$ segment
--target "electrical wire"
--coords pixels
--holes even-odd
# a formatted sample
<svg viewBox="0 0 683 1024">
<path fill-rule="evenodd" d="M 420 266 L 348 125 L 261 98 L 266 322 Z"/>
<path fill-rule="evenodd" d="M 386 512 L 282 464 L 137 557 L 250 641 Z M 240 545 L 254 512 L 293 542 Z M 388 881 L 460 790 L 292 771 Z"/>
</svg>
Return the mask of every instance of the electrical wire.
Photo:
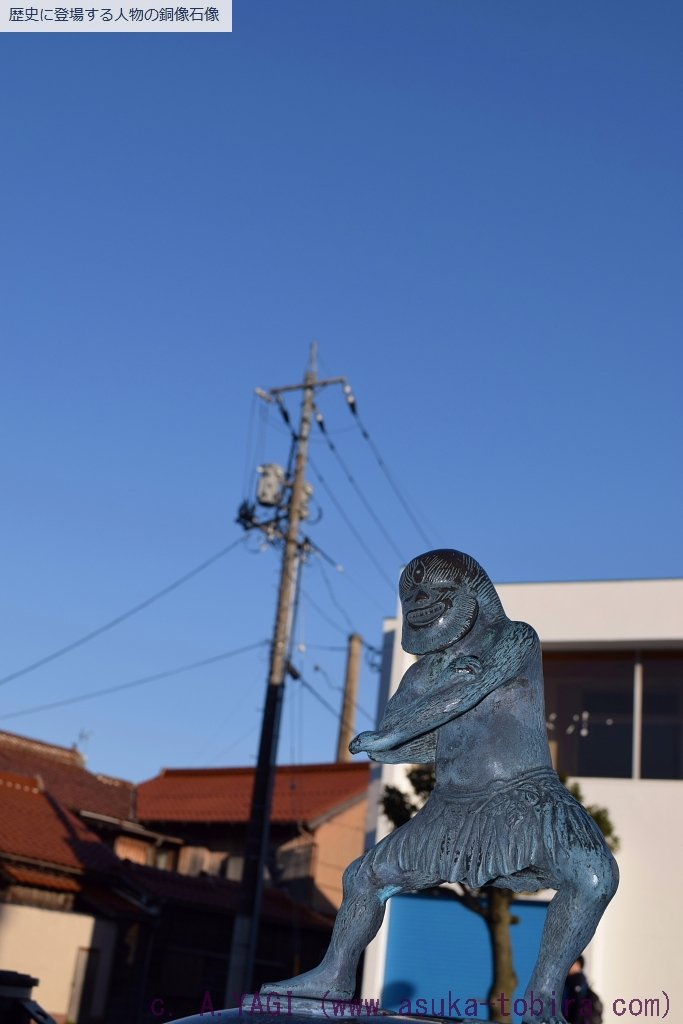
<svg viewBox="0 0 683 1024">
<path fill-rule="evenodd" d="M 303 541 L 304 545 L 313 552 L 318 555 L 331 566 L 346 580 L 353 584 L 370 601 L 377 607 L 381 614 L 386 614 L 386 606 L 382 604 L 352 575 L 348 573 L 345 567 L 337 562 L 316 543 L 311 540 L 309 536 L 304 536 Z"/>
<path fill-rule="evenodd" d="M 371 548 L 367 544 L 355 525 L 347 514 L 344 508 L 334 494 L 311 458 L 309 456 L 309 464 L 319 482 L 326 492 L 342 518 L 349 528 L 367 556 L 370 561 L 391 589 L 393 593 L 395 587 L 389 576 L 382 567 Z"/>
<path fill-rule="evenodd" d="M 378 464 L 399 501 L 427 547 L 433 548 L 434 544 L 425 531 L 417 515 L 413 510 L 390 471 L 376 445 L 359 416 L 355 399 L 350 390 L 345 388 L 347 404 L 363 437 L 368 444 Z"/>
<path fill-rule="evenodd" d="M 301 594 L 306 600 L 317 612 L 332 628 L 346 637 L 348 637 L 348 630 L 342 626 L 328 615 L 324 608 L 313 598 L 303 585 L 301 580 L 302 576 L 301 567 L 299 565 L 296 580 L 290 571 L 287 575 L 290 583 L 295 582 L 296 590 L 296 600 L 299 601 Z M 290 636 L 294 636 L 293 628 Z"/>
<path fill-rule="evenodd" d="M 259 728 L 258 723 L 252 726 L 246 731 L 226 746 L 219 749 L 216 753 L 204 759 L 211 764 L 215 764 L 219 758 L 221 758 L 230 751 L 255 732 Z"/>
<path fill-rule="evenodd" d="M 246 499 L 249 495 L 249 482 L 252 475 L 254 462 L 253 455 L 254 421 L 256 414 L 257 395 L 254 391 L 252 398 L 248 419 L 247 438 L 245 449 L 245 457 L 242 494 Z"/>
<path fill-rule="evenodd" d="M 333 683 L 328 673 L 323 667 L 316 663 L 313 667 L 314 671 L 320 673 L 330 689 L 337 692 L 344 693 L 344 687 Z M 363 714 L 366 718 L 372 722 L 374 722 L 373 716 L 363 707 L 356 701 L 354 701 L 354 708 Z"/>
<path fill-rule="evenodd" d="M 301 717 L 302 690 L 295 690 L 292 694 L 291 690 L 288 695 L 288 700 L 290 739 L 290 764 L 301 764 L 301 745 L 303 732 L 298 729 Z M 306 647 L 304 639 L 305 631 L 304 617 L 301 613 L 301 608 L 299 608 L 297 618 L 297 639 L 290 647 L 290 662 L 295 650 L 302 663 L 305 657 Z"/>
<path fill-rule="evenodd" d="M 269 640 L 262 640 L 245 646 L 169 670 L 167 670 L 127 682 L 84 694 L 13 712 L 0 715 L 0 719 L 5 720 L 81 702 L 102 696 L 147 684 L 220 662 L 268 644 Z"/>
<path fill-rule="evenodd" d="M 245 687 L 242 693 L 238 695 L 224 715 L 210 714 L 214 728 L 208 733 L 202 736 L 201 747 L 194 747 L 192 757 L 197 757 L 197 751 L 201 751 L 200 757 L 207 763 L 211 763 L 215 755 L 206 751 L 214 750 L 218 756 L 223 753 L 225 742 L 225 736 L 229 726 L 234 725 L 237 721 L 241 711 L 249 699 L 253 698 L 253 692 L 251 688 Z M 259 661 L 259 668 L 269 657 L 264 645 L 262 652 L 258 658 L 253 659 L 253 662 Z M 258 708 L 253 708 L 254 713 L 258 713 Z M 259 669 L 252 669 L 258 673 Z"/>
<path fill-rule="evenodd" d="M 315 475 L 369 559 L 391 588 L 393 593 L 395 588 L 389 576 L 385 572 L 371 549 L 353 523 L 341 503 L 336 497 L 311 458 L 309 453 L 308 462 Z M 298 437 L 291 423 L 291 418 L 285 403 L 281 396 L 277 396 L 276 403 L 282 418 L 291 436 L 293 445 L 298 444 Z M 336 567 L 336 563 L 318 547 L 309 541 L 310 546 L 315 549 L 318 553 Z M 324 425 L 321 429 L 325 434 Z M 325 437 L 329 445 L 329 439 Z"/>
<path fill-rule="evenodd" d="M 344 619 L 349 629 L 349 633 L 358 633 L 348 613 L 338 601 L 331 584 L 322 559 L 319 559 L 317 564 L 323 578 L 324 583 L 329 595 L 330 599 Z"/>
<path fill-rule="evenodd" d="M 301 591 L 303 595 L 308 602 L 329 625 L 338 632 L 348 637 L 348 630 L 343 627 L 328 615 L 326 611 L 317 603 L 306 589 L 301 585 Z M 361 637 L 361 643 L 367 653 L 381 659 L 382 651 L 377 647 Z M 310 644 L 311 649 L 318 649 L 332 651 L 347 651 L 347 646 L 337 646 L 314 644 Z M 370 665 L 373 669 L 377 669 L 378 665 Z M 351 632 L 356 632 L 352 627 Z"/>
<path fill-rule="evenodd" d="M 301 590 L 304 597 L 307 601 L 330 626 L 338 632 L 345 636 L 348 636 L 348 630 L 337 622 L 335 622 L 319 604 L 315 601 L 307 590 L 302 585 Z"/>
<path fill-rule="evenodd" d="M 354 627 L 346 610 L 339 602 L 336 596 L 329 576 L 322 561 L 317 565 L 323 574 L 323 578 L 332 602 L 345 619 L 351 633 L 358 633 L 357 629 Z M 344 567 L 338 564 L 316 546 L 311 544 L 310 547 L 317 555 L 321 555 L 342 574 L 345 579 L 358 586 L 357 582 L 344 571 Z M 376 655 L 382 653 L 379 649 L 360 637 L 361 644 Z M 364 587 L 360 587 L 360 591 L 372 600 L 371 596 Z"/>
<path fill-rule="evenodd" d="M 310 537 L 304 536 L 302 540 L 304 546 L 312 551 L 334 568 L 337 572 L 343 572 L 344 570 L 343 566 L 338 563 L 317 544 L 312 541 Z"/>
<path fill-rule="evenodd" d="M 361 501 L 370 516 L 398 558 L 399 563 L 403 564 L 405 559 L 402 553 L 388 532 L 383 522 L 377 515 L 353 476 L 335 444 L 327 432 L 322 414 L 316 407 L 316 420 L 329 448 L 337 459 L 349 482 Z"/>
<path fill-rule="evenodd" d="M 375 606 L 383 617 L 386 617 L 386 604 L 381 602 L 364 586 L 357 579 L 353 574 L 348 573 L 346 569 L 342 566 L 341 577 L 350 583 L 369 601 Z M 393 589 L 396 590 L 398 584 L 395 584 Z"/>
<path fill-rule="evenodd" d="M 262 456 L 265 451 L 268 438 L 268 431 L 270 424 L 270 407 L 269 403 L 259 403 L 259 424 L 255 452 L 256 460 L 257 464 L 261 460 Z"/>
<path fill-rule="evenodd" d="M 241 536 L 238 540 L 223 548 L 191 570 L 148 598 L 92 631 L 21 669 L 13 672 L 0 679 L 0 686 L 25 675 L 51 662 L 83 645 L 120 624 L 180 587 L 233 550 L 239 545 L 244 543 L 245 538 Z"/>
<path fill-rule="evenodd" d="M 342 719 L 339 712 L 326 700 L 319 693 L 300 673 L 297 673 L 296 679 L 307 691 L 311 693 L 317 701 L 331 713 L 338 722 L 341 721 L 346 728 L 350 726 L 352 731 L 356 728 L 354 723 L 350 723 L 347 719 Z"/>
<path fill-rule="evenodd" d="M 347 646 L 343 645 L 327 645 L 312 643 L 304 643 L 304 648 L 307 650 L 322 650 L 330 652 L 344 652 L 347 650 Z"/>
</svg>

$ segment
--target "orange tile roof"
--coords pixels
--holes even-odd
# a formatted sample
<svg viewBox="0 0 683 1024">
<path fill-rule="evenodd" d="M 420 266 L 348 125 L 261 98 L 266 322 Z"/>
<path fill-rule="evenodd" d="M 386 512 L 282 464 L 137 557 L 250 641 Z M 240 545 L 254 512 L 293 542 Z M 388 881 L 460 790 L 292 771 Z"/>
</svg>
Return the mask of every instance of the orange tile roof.
<svg viewBox="0 0 683 1024">
<path fill-rule="evenodd" d="M 43 791 L 40 781 L 34 777 L 20 775 L 15 772 L 0 771 L 0 854 L 40 861 L 79 872 L 86 868 L 106 871 L 118 860 L 110 849 L 77 817 L 52 796 Z"/>
<path fill-rule="evenodd" d="M 72 876 L 58 874 L 30 867 L 13 864 L 2 864 L 2 871 L 9 876 L 15 883 L 32 887 L 76 893 L 81 891 L 81 882 Z"/>
<path fill-rule="evenodd" d="M 147 822 L 217 822 L 246 823 L 249 817 L 255 770 L 251 768 L 218 768 L 214 769 L 163 769 L 162 774 L 137 786 L 137 807 L 139 820 Z M 277 766 L 271 821 L 278 823 L 304 822 L 310 824 L 366 794 L 370 779 L 370 764 L 366 762 L 285 766 Z"/>
<path fill-rule="evenodd" d="M 134 785 L 128 781 L 92 773 L 87 769 L 83 755 L 76 750 L 42 742 L 15 734 L 0 731 L 0 770 L 12 771 L 27 775 L 40 776 L 48 790 L 63 804 L 75 811 L 85 810 L 125 819 L 132 817 L 134 801 Z"/>
</svg>

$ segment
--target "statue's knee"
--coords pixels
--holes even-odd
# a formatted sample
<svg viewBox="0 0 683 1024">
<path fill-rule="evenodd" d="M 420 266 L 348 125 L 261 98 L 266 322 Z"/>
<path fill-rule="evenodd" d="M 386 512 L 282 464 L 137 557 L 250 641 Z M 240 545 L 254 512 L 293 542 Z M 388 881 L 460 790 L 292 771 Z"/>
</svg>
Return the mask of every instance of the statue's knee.
<svg viewBox="0 0 683 1024">
<path fill-rule="evenodd" d="M 614 857 L 610 854 L 603 858 L 598 865 L 586 865 L 580 873 L 578 880 L 582 891 L 593 900 L 599 901 L 607 904 L 612 898 L 617 890 L 619 879 L 619 871 Z"/>
<path fill-rule="evenodd" d="M 382 890 L 392 879 L 386 879 L 382 870 L 378 871 L 370 853 L 353 861 L 347 868 L 343 875 L 343 890 L 345 898 L 359 891 L 364 892 L 371 890 Z"/>
<path fill-rule="evenodd" d="M 359 881 L 359 875 L 363 875 L 363 867 L 364 857 L 359 857 L 348 865 L 343 874 L 342 882 L 344 895 L 348 895 L 357 885 Z"/>
<path fill-rule="evenodd" d="M 610 854 L 609 859 L 605 865 L 603 884 L 604 894 L 608 902 L 615 895 L 619 882 L 619 869 L 615 858 Z"/>
</svg>

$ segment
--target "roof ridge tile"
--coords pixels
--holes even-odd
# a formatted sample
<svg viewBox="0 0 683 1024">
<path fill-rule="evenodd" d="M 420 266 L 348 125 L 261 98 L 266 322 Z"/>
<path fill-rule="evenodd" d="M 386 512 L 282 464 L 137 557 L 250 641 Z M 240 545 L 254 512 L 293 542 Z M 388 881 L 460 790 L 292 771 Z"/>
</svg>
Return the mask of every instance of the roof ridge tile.
<svg viewBox="0 0 683 1024">
<path fill-rule="evenodd" d="M 20 735 L 0 730 L 0 745 L 15 746 L 30 750 L 40 754 L 52 756 L 60 760 L 73 763 L 79 766 L 85 767 L 85 759 L 82 753 L 74 747 L 70 748 L 55 744 L 52 744 Z"/>
</svg>

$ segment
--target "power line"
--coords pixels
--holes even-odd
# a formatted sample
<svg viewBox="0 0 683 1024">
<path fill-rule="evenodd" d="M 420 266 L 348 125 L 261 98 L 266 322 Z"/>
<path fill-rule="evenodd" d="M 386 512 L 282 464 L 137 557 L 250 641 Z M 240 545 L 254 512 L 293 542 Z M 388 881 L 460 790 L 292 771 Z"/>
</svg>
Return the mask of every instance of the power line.
<svg viewBox="0 0 683 1024">
<path fill-rule="evenodd" d="M 313 665 L 313 671 L 320 673 L 329 689 L 338 692 L 343 693 L 345 689 L 341 686 L 333 683 L 326 669 L 317 663 Z"/>
<path fill-rule="evenodd" d="M 303 583 L 298 583 L 298 581 L 292 573 L 288 571 L 287 574 L 291 583 L 297 584 L 300 593 L 306 600 L 327 623 L 336 631 L 347 637 L 348 635 L 348 630 L 330 616 L 326 611 L 311 595 L 304 586 Z M 342 651 L 347 649 L 343 646 Z"/>
<path fill-rule="evenodd" d="M 256 416 L 257 402 L 257 396 L 254 392 L 252 396 L 252 400 L 249 413 L 247 435 L 247 439 L 245 447 L 245 458 L 243 484 L 243 495 L 247 496 L 249 492 L 249 486 L 253 473 L 254 460 L 252 458 L 253 450 L 254 428 L 254 421 Z M 259 404 L 259 414 L 263 411 Z"/>
<path fill-rule="evenodd" d="M 339 720 L 339 712 L 327 701 L 321 696 L 317 690 L 300 675 L 299 674 L 298 680 L 304 688 L 312 694 L 320 704 L 324 707 L 334 716 L 336 720 Z"/>
<path fill-rule="evenodd" d="M 345 388 L 347 404 L 363 437 L 368 444 L 379 466 L 411 521 L 427 546 L 431 548 L 435 545 L 425 532 L 419 519 L 412 509 L 407 499 L 402 492 L 381 455 L 376 445 L 359 416 L 355 399 L 350 389 Z"/>
<path fill-rule="evenodd" d="M 314 671 L 319 672 L 330 689 L 337 692 L 344 693 L 344 687 L 333 683 L 327 671 L 320 664 L 315 664 L 313 667 Z M 374 722 L 374 718 L 364 707 L 360 705 L 358 701 L 354 701 L 353 704 L 356 710 L 362 713 L 369 720 Z"/>
<path fill-rule="evenodd" d="M 349 408 L 353 414 L 356 426 L 370 447 L 377 462 L 393 490 L 427 547 L 434 547 L 434 543 L 426 534 L 417 516 L 413 511 L 364 424 L 359 417 L 355 400 L 349 385 L 345 385 L 344 390 Z M 338 460 L 351 484 L 358 494 L 369 513 L 402 563 L 405 559 L 368 502 L 346 465 L 330 435 L 347 432 L 344 430 L 328 431 L 321 412 L 316 408 L 316 420 L 326 443 Z M 394 585 L 386 575 L 352 522 L 309 456 L 309 462 L 319 481 L 368 556 L 394 591 Z M 296 441 L 296 435 L 291 426 L 291 421 L 282 397 L 278 395 L 277 404 L 282 417 L 292 437 Z"/>
<path fill-rule="evenodd" d="M 258 730 L 258 722 L 225 747 L 223 747 L 215 754 L 208 758 L 209 762 L 214 763 L 225 755 Z"/>
<path fill-rule="evenodd" d="M 360 545 L 371 562 L 382 577 L 387 583 L 393 592 L 395 587 L 389 576 L 382 567 L 371 548 L 369 547 L 342 505 L 332 491 L 313 461 L 309 455 L 309 464 L 319 482 L 324 489 Z"/>
<path fill-rule="evenodd" d="M 331 601 L 343 617 L 351 633 L 357 632 L 347 612 L 337 599 L 325 568 L 324 563 L 321 559 L 318 565 Z"/>
<path fill-rule="evenodd" d="M 120 624 L 180 587 L 230 552 L 240 544 L 244 543 L 244 538 L 240 537 L 237 541 L 223 548 L 191 570 L 148 598 L 106 623 L 76 640 L 32 663 L 19 670 L 13 672 L 0 679 L 0 686 L 25 675 L 51 662 L 85 644 L 98 636 Z"/>
<path fill-rule="evenodd" d="M 380 603 L 375 596 L 368 591 L 353 575 L 349 574 L 344 566 L 340 564 L 322 549 L 317 543 L 313 543 L 308 536 L 303 538 L 305 546 L 318 555 L 331 566 L 346 580 L 353 584 L 369 600 L 377 607 L 383 615 L 386 611 L 386 606 Z"/>
<path fill-rule="evenodd" d="M 348 630 L 346 629 L 333 619 L 325 611 L 302 586 L 301 591 L 306 600 L 331 627 L 343 635 L 348 636 Z M 362 638 L 362 644 L 366 651 L 377 658 L 381 658 L 382 652 L 379 648 Z M 304 645 L 316 649 L 322 649 L 332 651 L 346 651 L 348 646 L 334 646 L 311 644 Z"/>
<path fill-rule="evenodd" d="M 354 575 L 349 573 L 344 566 L 342 568 L 341 575 L 344 580 L 350 583 L 363 594 L 365 598 L 371 602 L 378 610 L 382 616 L 386 616 L 386 604 L 381 602 L 364 586 L 356 579 Z M 395 591 L 397 583 L 393 588 Z"/>
<path fill-rule="evenodd" d="M 352 575 L 348 573 L 345 567 L 337 562 L 317 545 L 311 542 L 309 538 L 304 539 L 309 548 L 335 569 L 339 576 L 352 584 L 370 601 L 377 607 L 382 614 L 386 614 L 386 606 L 380 603 L 374 595 L 366 588 Z M 345 617 L 347 617 L 345 612 L 338 603 L 335 597 L 331 595 L 334 602 Z"/>
<path fill-rule="evenodd" d="M 244 690 L 230 706 L 226 715 L 220 717 L 216 717 L 216 721 L 212 723 L 215 727 L 209 734 L 203 737 L 201 746 L 202 756 L 209 763 L 214 755 L 206 754 L 206 750 L 214 749 L 219 754 L 223 754 L 224 745 L 217 746 L 221 738 L 225 740 L 226 727 L 236 722 L 239 714 L 247 701 L 253 694 L 249 688 L 244 688 Z M 258 714 L 258 707 L 251 710 Z M 252 732 L 256 729 L 258 725 L 253 725 Z"/>
<path fill-rule="evenodd" d="M 304 649 L 305 650 L 322 650 L 330 652 L 335 652 L 339 653 L 348 651 L 347 645 L 328 645 L 304 642 L 305 641 L 300 641 L 297 645 L 298 650 Z"/>
<path fill-rule="evenodd" d="M 9 719 L 56 708 L 84 701 L 174 676 L 228 659 L 266 645 L 270 641 L 263 640 L 226 652 L 172 669 L 160 672 L 131 681 L 73 697 L 26 709 L 0 715 L 0 719 Z"/>
<path fill-rule="evenodd" d="M 302 585 L 301 591 L 306 600 L 331 627 L 345 636 L 348 636 L 348 630 L 337 622 L 335 622 L 319 604 L 315 600 L 306 589 Z"/>
<path fill-rule="evenodd" d="M 332 706 L 326 699 L 321 696 L 314 686 L 313 686 L 303 677 L 299 671 L 290 666 L 290 674 L 309 692 L 314 696 L 316 700 L 334 716 L 335 720 L 339 722 L 341 717 L 339 711 Z M 349 724 L 346 719 L 342 719 L 345 725 Z M 356 705 L 357 710 L 362 710 Z M 362 712 L 367 715 L 367 712 Z"/>
<path fill-rule="evenodd" d="M 344 567 L 337 562 L 318 545 L 312 541 L 308 536 L 303 536 L 303 542 L 304 546 L 309 549 L 334 568 L 338 572 L 344 572 Z"/>
<path fill-rule="evenodd" d="M 323 488 L 341 516 L 372 563 L 394 592 L 395 586 L 358 530 L 318 469 L 309 454 L 308 463 Z M 291 419 L 283 397 L 279 394 L 276 398 L 277 407 L 294 443 L 296 442 L 297 436 L 291 424 Z M 318 410 L 317 420 L 326 442 L 330 444 L 329 437 L 320 414 Z M 310 545 L 320 555 L 336 567 L 336 563 L 316 545 L 309 541 Z M 346 576 L 368 596 L 367 592 L 352 577 Z M 403 561 L 399 551 L 399 560 Z"/>
<path fill-rule="evenodd" d="M 385 525 L 377 515 L 353 476 L 333 441 L 327 432 L 322 413 L 317 409 L 316 414 L 316 420 L 329 448 L 335 456 L 351 485 L 357 494 L 367 511 L 394 552 L 401 564 L 405 562 L 404 556 L 386 529 Z"/>
</svg>

